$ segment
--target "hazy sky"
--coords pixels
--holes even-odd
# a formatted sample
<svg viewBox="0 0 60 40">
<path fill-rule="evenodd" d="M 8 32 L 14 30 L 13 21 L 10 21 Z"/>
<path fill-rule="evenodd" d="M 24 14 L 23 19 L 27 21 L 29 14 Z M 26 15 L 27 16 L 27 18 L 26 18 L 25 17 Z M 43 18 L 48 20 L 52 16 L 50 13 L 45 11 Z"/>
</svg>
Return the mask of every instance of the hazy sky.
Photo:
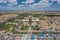
<svg viewBox="0 0 60 40">
<path fill-rule="evenodd" d="M 60 11 L 60 0 L 0 0 L 0 10 L 22 10 L 31 11 L 35 11 L 46 10 L 59 11 Z"/>
</svg>

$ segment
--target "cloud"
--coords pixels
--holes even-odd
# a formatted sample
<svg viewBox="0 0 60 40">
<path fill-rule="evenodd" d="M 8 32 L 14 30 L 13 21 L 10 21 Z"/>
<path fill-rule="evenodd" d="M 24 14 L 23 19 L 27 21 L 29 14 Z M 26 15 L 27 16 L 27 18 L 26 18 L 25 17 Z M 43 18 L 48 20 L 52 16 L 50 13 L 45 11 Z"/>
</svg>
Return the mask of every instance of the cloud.
<svg viewBox="0 0 60 40">
<path fill-rule="evenodd" d="M 17 1 L 15 0 L 8 0 L 8 2 L 12 5 L 16 5 L 17 3 Z"/>
<path fill-rule="evenodd" d="M 58 4 L 60 4 L 60 0 L 57 0 Z"/>
<path fill-rule="evenodd" d="M 41 2 L 48 2 L 48 0 L 41 0 Z"/>
<path fill-rule="evenodd" d="M 51 7 L 49 6 L 53 4 L 48 2 L 50 1 L 46 0 L 41 0 L 38 4 L 39 6 L 44 7 Z"/>
<path fill-rule="evenodd" d="M 29 6 L 36 7 L 41 7 L 39 8 L 46 7 L 51 7 L 49 6 L 53 4 L 48 2 L 50 1 L 46 0 L 42 0 L 38 3 L 35 3 L 32 5 Z"/>
<path fill-rule="evenodd" d="M 30 3 L 34 2 L 34 0 L 26 0 L 26 3 Z"/>
<path fill-rule="evenodd" d="M 0 3 L 6 3 L 8 1 L 4 0 L 0 0 Z"/>
<path fill-rule="evenodd" d="M 53 3 L 49 3 L 48 1 L 40 1 L 37 5 L 41 7 L 51 7 L 49 6 Z"/>
<path fill-rule="evenodd" d="M 51 0 L 51 2 L 58 1 L 56 0 Z"/>
<path fill-rule="evenodd" d="M 51 3 L 49 3 L 49 0 L 41 0 L 37 3 L 35 3 L 35 0 L 30 0 L 22 1 L 23 4 L 18 5 L 17 4 L 17 1 L 15 0 L 0 0 L 0 2 L 6 2 L 4 3 L 9 2 L 7 7 L 0 7 L 2 10 L 25 10 L 29 11 L 29 10 L 33 11 L 32 10 L 38 11 L 36 10 L 52 10 L 50 9 L 55 10 L 59 10 L 55 8 L 57 7 L 53 8 L 55 9 L 51 8 L 51 4 L 52 5 L 54 1 L 57 1 L 60 5 L 60 0 L 55 0 L 51 0 Z M 17 5 L 17 6 L 14 7 L 13 5 Z M 26 4 L 27 4 L 27 5 L 26 6 Z"/>
<path fill-rule="evenodd" d="M 4 3 L 8 4 L 8 6 L 12 6 L 17 4 L 17 1 L 15 0 L 0 0 L 0 3 Z M 9 3 L 7 3 L 7 2 L 8 2 Z"/>
<path fill-rule="evenodd" d="M 51 2 L 57 1 L 58 4 L 60 4 L 60 0 L 51 0 Z"/>
<path fill-rule="evenodd" d="M 38 2 L 40 3 L 35 3 L 24 6 L 25 5 L 19 5 L 18 4 L 17 9 L 24 10 L 43 10 L 44 8 L 51 7 L 49 6 L 53 4 L 48 2 L 50 1 L 46 0 L 42 0 L 40 1 Z M 34 0 L 32 1 L 33 0 L 29 0 L 32 2 L 30 2 L 31 4 Z M 23 3 L 24 3 L 24 2 L 23 1 Z M 26 3 L 26 2 L 25 1 L 25 3 Z M 28 3 L 27 2 L 27 4 L 28 4 Z"/>
<path fill-rule="evenodd" d="M 22 3 L 25 3 L 23 0 Z"/>
</svg>

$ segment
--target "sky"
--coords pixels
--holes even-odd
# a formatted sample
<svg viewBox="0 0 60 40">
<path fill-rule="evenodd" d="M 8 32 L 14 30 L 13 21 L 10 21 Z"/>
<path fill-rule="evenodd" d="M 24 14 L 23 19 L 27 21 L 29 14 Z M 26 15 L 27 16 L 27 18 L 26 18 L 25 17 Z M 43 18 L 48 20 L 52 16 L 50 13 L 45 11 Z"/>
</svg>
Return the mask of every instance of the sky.
<svg viewBox="0 0 60 40">
<path fill-rule="evenodd" d="M 29 11 L 60 11 L 60 0 L 0 0 L 0 10 L 13 10 L 24 11 L 22 10 Z"/>
</svg>

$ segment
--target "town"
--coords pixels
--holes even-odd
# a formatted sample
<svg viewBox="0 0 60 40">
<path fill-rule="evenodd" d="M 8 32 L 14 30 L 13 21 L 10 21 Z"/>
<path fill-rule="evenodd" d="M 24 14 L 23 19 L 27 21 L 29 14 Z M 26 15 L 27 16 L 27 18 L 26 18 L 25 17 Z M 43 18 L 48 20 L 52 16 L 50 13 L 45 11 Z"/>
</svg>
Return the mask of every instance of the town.
<svg viewBox="0 0 60 40">
<path fill-rule="evenodd" d="M 6 13 L 2 14 L 1 12 L 0 17 L 0 40 L 60 40 L 60 13 L 59 15 L 60 12 L 24 12 L 14 13 L 10 12 L 12 13 Z"/>
</svg>

